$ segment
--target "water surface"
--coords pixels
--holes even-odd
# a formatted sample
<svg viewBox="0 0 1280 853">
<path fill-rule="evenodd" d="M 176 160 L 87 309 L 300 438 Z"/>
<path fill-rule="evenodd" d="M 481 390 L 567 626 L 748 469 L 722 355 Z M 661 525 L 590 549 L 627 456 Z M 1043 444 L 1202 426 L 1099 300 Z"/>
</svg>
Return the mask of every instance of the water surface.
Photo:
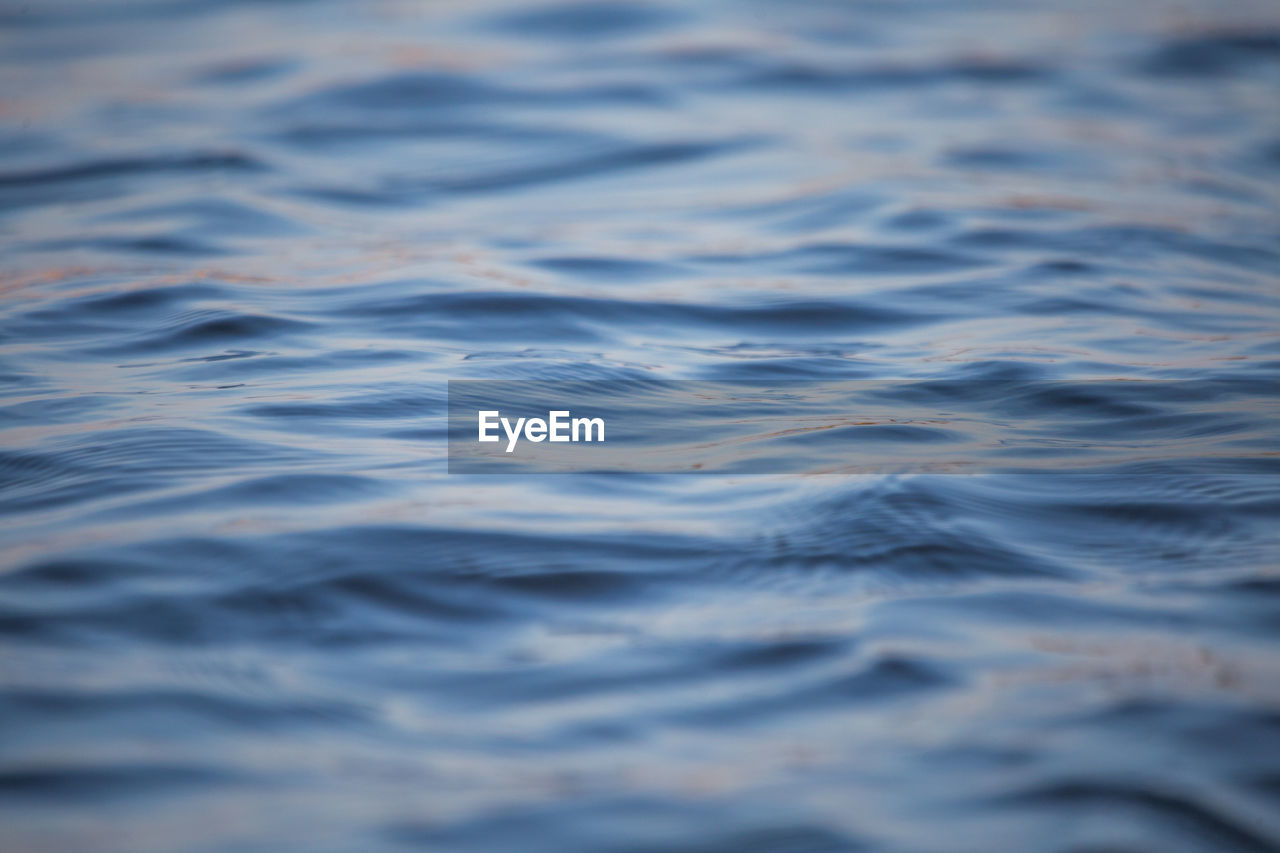
<svg viewBox="0 0 1280 853">
<path fill-rule="evenodd" d="M 1280 7 L 1260 0 L 787 2 L 210 2 L 203 0 L 0 3 L 0 375 L 0 841 L 6 850 L 945 851 L 1272 850 L 1280 839 L 1280 479 L 1254 470 L 978 476 L 466 476 L 446 473 L 446 380 L 930 380 L 973 389 L 1116 379 L 1275 383 L 1280 362 Z M 1124 395 L 1068 403 L 1109 412 Z"/>
</svg>

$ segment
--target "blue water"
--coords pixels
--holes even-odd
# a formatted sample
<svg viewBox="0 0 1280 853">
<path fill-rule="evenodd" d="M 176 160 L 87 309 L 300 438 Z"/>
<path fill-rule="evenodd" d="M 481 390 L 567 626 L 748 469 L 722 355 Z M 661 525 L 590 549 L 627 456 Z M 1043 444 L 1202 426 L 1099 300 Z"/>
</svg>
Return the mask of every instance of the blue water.
<svg viewBox="0 0 1280 853">
<path fill-rule="evenodd" d="M 1280 5 L 1262 0 L 580 2 L 214 2 L 207 0 L 0 3 L 0 375 L 0 848 L 17 851 L 1188 851 L 1274 850 L 1280 835 L 1280 477 L 1256 472 L 954 476 L 464 476 L 446 474 L 446 380 L 942 380 L 964 388 L 1114 379 L 1277 381 L 1280 355 Z M 1106 413 L 1122 398 L 1066 401 Z"/>
</svg>

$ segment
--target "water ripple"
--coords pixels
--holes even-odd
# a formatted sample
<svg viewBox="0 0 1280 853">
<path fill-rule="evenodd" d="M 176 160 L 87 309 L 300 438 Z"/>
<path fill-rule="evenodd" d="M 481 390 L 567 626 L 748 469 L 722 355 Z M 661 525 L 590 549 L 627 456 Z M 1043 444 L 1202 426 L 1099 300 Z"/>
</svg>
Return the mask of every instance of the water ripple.
<svg viewBox="0 0 1280 853">
<path fill-rule="evenodd" d="M 896 851 L 1271 850 L 1280 845 L 1279 496 L 1270 415 L 1280 377 L 1278 10 L 1265 0 L 1109 3 L 550 0 L 420 4 L 179 0 L 52 1 L 0 9 L 0 223 L 6 263 L 0 288 L 0 848 L 18 850 L 517 850 Z M 447 475 L 447 380 L 599 383 L 645 398 L 676 420 L 664 380 L 914 380 L 885 387 L 883 404 L 926 410 L 976 406 L 997 420 L 1047 423 L 1080 445 L 1071 469 L 1031 476 Z M 953 448 L 960 424 L 904 418 L 829 430 L 812 442 L 832 465 L 853 440 L 868 454 Z M 1172 469 L 1164 452 L 1202 442 L 1230 443 L 1229 464 Z M 1139 455 L 1112 468 L 1088 447 L 1120 431 L 1143 437 Z M 790 436 L 743 428 L 772 454 L 799 452 Z"/>
</svg>

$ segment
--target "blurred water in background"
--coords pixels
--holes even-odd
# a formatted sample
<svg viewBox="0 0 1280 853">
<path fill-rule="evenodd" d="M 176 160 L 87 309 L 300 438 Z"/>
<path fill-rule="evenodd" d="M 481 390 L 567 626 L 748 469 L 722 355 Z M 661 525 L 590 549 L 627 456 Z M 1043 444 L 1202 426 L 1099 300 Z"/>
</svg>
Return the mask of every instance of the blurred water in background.
<svg viewBox="0 0 1280 853">
<path fill-rule="evenodd" d="M 235 851 L 468 850 L 933 851 L 1270 850 L 1280 837 L 1280 481 L 1269 475 L 896 477 L 452 476 L 445 474 L 446 379 L 936 379 L 964 383 L 1123 378 L 1274 381 L 1280 360 L 1280 4 L 1242 0 L 581 2 L 4 2 L 0 7 L 0 239 L 3 243 L 0 470 L 0 843 L 6 850 Z"/>
</svg>

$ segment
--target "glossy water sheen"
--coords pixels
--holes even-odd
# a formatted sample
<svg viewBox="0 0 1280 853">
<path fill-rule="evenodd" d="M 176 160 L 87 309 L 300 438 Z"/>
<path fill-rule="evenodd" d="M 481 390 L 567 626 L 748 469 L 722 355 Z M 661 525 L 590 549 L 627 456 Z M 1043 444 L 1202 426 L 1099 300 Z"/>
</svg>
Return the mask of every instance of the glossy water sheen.
<svg viewBox="0 0 1280 853">
<path fill-rule="evenodd" d="M 1280 836 L 1280 479 L 1270 474 L 935 477 L 451 477 L 445 473 L 445 379 L 932 379 L 1011 383 L 1098 378 L 1275 380 L 1280 362 L 1280 7 L 1264 0 L 732 2 L 282 2 L 6 0 L 0 7 L 3 396 L 0 610 L 0 839 L 5 850 L 242 851 L 520 850 L 897 851 L 1268 850 Z"/>
</svg>

